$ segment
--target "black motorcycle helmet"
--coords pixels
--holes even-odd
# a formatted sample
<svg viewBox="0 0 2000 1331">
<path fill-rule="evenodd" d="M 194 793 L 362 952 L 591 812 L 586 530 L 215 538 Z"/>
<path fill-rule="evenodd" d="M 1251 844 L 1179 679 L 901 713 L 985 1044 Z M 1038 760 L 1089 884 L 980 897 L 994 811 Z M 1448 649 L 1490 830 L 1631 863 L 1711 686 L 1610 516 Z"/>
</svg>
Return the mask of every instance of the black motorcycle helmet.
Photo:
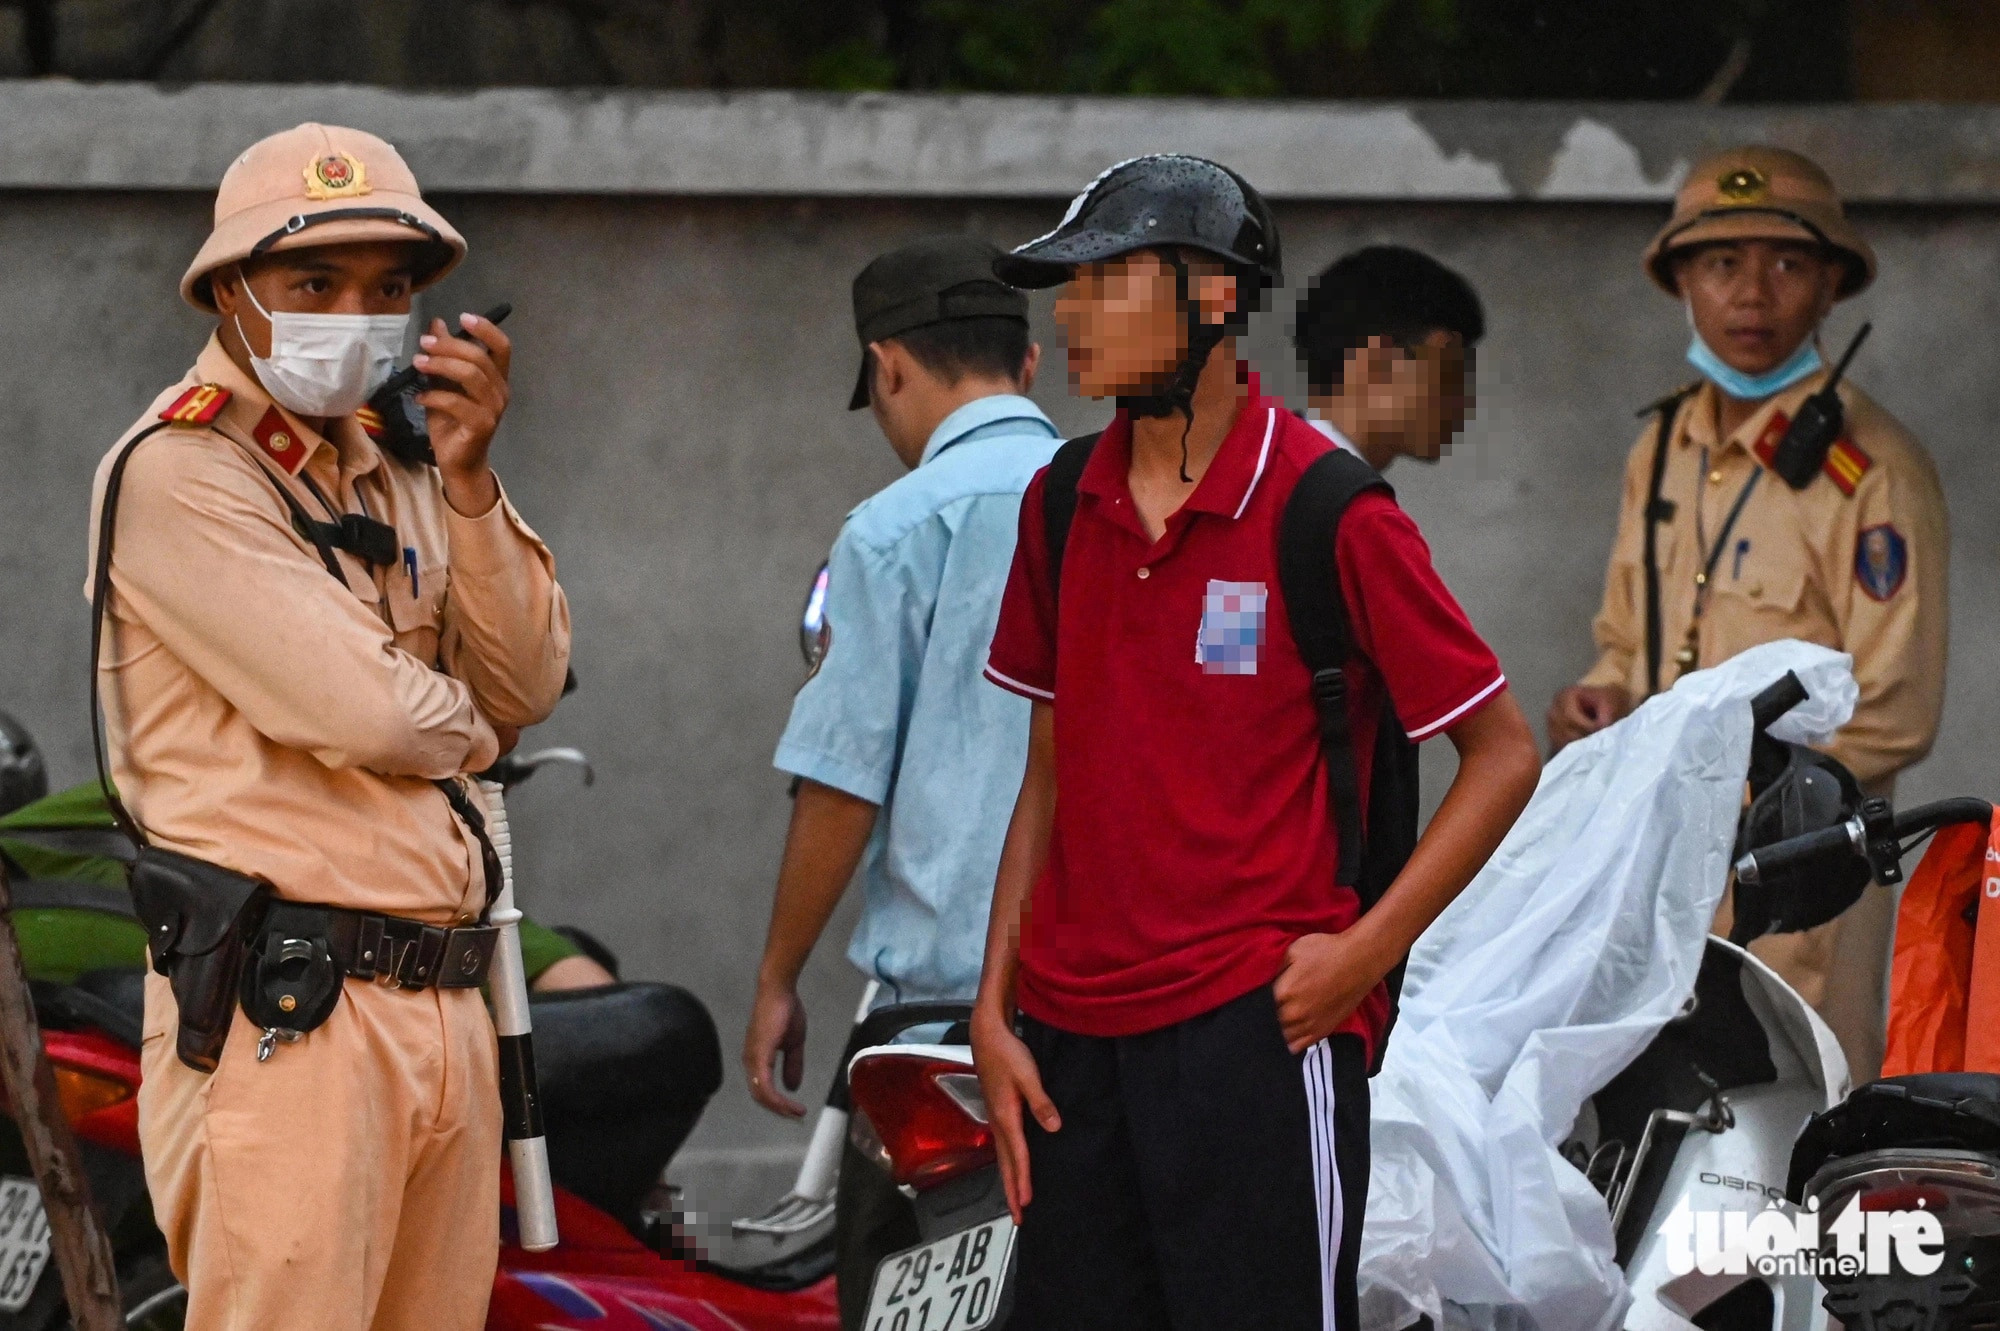
<svg viewBox="0 0 2000 1331">
<path fill-rule="evenodd" d="M 1016 288 L 1037 289 L 1061 285 L 1074 267 L 1149 248 L 1182 247 L 1200 250 L 1254 274 L 1256 293 L 1283 284 L 1277 227 L 1263 198 L 1243 177 L 1207 159 L 1179 154 L 1155 154 L 1128 159 L 1107 169 L 1073 200 L 1057 228 L 993 261 L 995 275 Z M 1255 296 L 1238 316 L 1247 316 Z"/>
<path fill-rule="evenodd" d="M 1859 812 L 1864 795 L 1851 773 L 1832 756 L 1800 745 L 1783 744 L 1761 734 L 1753 756 L 1751 779 L 1752 801 L 1741 820 L 1733 858 L 1794 837 L 1841 825 Z M 1826 923 L 1852 906 L 1872 878 L 1869 862 L 1858 852 L 1839 861 L 1763 874 L 1756 883 L 1735 883 L 1735 921 L 1730 941 L 1742 944 L 1766 934 L 1798 932 Z"/>
<path fill-rule="evenodd" d="M 19 721 L 5 712 L 0 712 L 0 817 L 45 797 L 50 789 L 43 759 L 31 735 Z"/>
<path fill-rule="evenodd" d="M 1163 250 L 1177 273 L 1180 300 L 1188 321 L 1187 350 L 1172 377 L 1154 393 L 1120 398 L 1120 406 L 1136 416 L 1163 416 L 1179 411 L 1191 420 L 1193 390 L 1209 355 L 1224 338 L 1241 332 L 1270 289 L 1282 285 L 1280 241 L 1268 204 L 1243 177 L 1208 159 L 1178 154 L 1156 154 L 1129 159 L 1106 170 L 1073 200 L 1057 228 L 994 261 L 994 274 L 1010 285 L 1026 289 L 1048 288 L 1067 281 L 1074 267 L 1148 249 Z M 1203 324 L 1189 304 L 1189 270 L 1173 251 L 1191 248 L 1217 257 L 1236 275 L 1242 296 L 1237 311 L 1224 324 Z"/>
</svg>

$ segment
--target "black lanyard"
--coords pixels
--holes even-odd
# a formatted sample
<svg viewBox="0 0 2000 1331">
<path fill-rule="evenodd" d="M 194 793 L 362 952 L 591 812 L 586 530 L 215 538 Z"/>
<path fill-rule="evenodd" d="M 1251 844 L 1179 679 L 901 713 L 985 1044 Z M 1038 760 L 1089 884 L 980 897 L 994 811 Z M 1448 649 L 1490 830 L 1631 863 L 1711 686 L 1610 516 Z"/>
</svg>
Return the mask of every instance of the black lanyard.
<svg viewBox="0 0 2000 1331">
<path fill-rule="evenodd" d="M 1723 551 L 1763 472 L 1762 465 L 1754 466 L 1751 474 L 1740 490 L 1713 545 L 1709 545 L 1705 538 L 1701 487 L 1710 470 L 1710 450 L 1704 445 L 1694 501 L 1696 552 L 1702 563 L 1695 576 L 1695 598 L 1685 639 L 1675 658 L 1680 673 L 1684 674 L 1695 667 L 1699 657 L 1699 631 L 1712 581 Z"/>
<path fill-rule="evenodd" d="M 1739 492 L 1712 547 L 1708 547 L 1703 534 L 1701 493 L 1698 487 L 1694 506 L 1695 510 L 1697 551 L 1703 557 L 1703 567 L 1697 575 L 1697 618 L 1722 553 L 1763 472 L 1763 466 L 1757 465 L 1753 470 Z M 1710 457 L 1708 448 L 1704 446 L 1702 454 L 1701 475 L 1705 478 L 1709 471 Z"/>
</svg>

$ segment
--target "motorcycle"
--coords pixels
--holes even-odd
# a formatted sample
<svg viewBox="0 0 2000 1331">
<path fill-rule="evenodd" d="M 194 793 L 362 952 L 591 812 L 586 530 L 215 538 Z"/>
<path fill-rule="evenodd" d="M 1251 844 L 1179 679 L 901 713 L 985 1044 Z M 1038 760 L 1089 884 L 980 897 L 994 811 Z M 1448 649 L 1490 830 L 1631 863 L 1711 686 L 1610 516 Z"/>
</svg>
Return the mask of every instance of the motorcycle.
<svg viewBox="0 0 2000 1331">
<path fill-rule="evenodd" d="M 1790 1156 L 1785 1195 L 1792 1205 L 1816 1208 L 1820 1221 L 1817 1257 L 1826 1311 L 1853 1331 L 1968 1331 L 2000 1325 L 2000 1075 L 1957 1071 L 1937 1071 L 1889 1077 L 1865 1085 L 1807 1122 Z M 1737 865 L 1739 880 L 1864 868 L 1883 883 L 1898 882 L 1901 857 L 1931 832 L 1955 825 L 1991 826 L 1994 806 L 1985 800 L 1961 797 L 1895 813 L 1885 800 L 1868 799 L 1838 823 L 1750 852 Z M 1919 1247 L 1933 1262 L 1928 1270 L 1911 1268 L 1902 1244 L 1889 1241 L 1899 1221 L 1894 1212 L 1930 1218 L 1931 1240 Z M 1841 1264 L 1842 1229 L 1850 1248 L 1860 1247 L 1864 1227 L 1868 1256 L 1886 1258 L 1893 1247 L 1896 1262 Z"/>
<path fill-rule="evenodd" d="M 560 1244 L 544 1253 L 524 1250 L 514 1221 L 512 1180 L 502 1168 L 502 1246 L 487 1323 L 491 1331 L 834 1331 L 838 1324 L 831 1234 L 734 1264 L 717 1258 L 662 1177 L 721 1081 L 720 1047 L 712 1018 L 695 996 L 668 984 L 623 983 L 532 996 L 531 1008 Z M 89 970 L 66 983 L 35 981 L 34 999 L 62 1108 L 79 1141 L 95 1204 L 112 1242 L 128 1327 L 162 1331 L 184 1325 L 187 1295 L 171 1273 L 147 1195 L 137 1130 L 144 971 L 133 966 Z M 39 1196 L 12 1119 L 0 1119 L 0 1331 L 48 1331 L 69 1324 Z M 121 891 L 87 883 L 50 884 L 27 878 L 14 883 L 17 906 L 56 905 L 130 916 Z M 579 761 L 571 750 L 505 760 L 487 776 L 514 788 L 552 761 Z M 84 849 L 88 835 L 59 838 L 71 849 Z M 615 972 L 615 959 L 598 946 L 594 954 Z"/>
</svg>

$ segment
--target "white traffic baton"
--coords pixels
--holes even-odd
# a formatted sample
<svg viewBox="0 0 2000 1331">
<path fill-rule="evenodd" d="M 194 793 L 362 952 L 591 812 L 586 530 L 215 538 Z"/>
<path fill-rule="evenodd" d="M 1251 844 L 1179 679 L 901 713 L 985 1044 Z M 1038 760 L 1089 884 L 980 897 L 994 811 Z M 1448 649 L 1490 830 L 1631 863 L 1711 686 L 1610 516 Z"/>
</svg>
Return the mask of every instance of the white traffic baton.
<svg viewBox="0 0 2000 1331">
<path fill-rule="evenodd" d="M 488 809 L 487 832 L 502 866 L 502 885 L 488 918 L 501 931 L 490 971 L 490 987 L 498 1046 L 504 1136 L 513 1179 L 519 1244 L 529 1252 L 553 1249 L 559 1241 L 550 1168 L 533 1052 L 528 987 L 518 928 L 522 915 L 515 905 L 510 833 L 501 784 L 481 779 Z"/>
</svg>

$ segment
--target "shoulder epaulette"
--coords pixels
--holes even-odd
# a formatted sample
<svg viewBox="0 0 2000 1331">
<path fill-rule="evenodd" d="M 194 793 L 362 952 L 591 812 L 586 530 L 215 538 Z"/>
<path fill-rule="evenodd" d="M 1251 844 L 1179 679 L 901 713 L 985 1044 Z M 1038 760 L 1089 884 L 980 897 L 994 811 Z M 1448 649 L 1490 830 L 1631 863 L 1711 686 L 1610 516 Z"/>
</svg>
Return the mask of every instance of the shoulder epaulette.
<svg viewBox="0 0 2000 1331">
<path fill-rule="evenodd" d="M 214 384 L 201 384 L 189 389 L 158 415 L 159 419 L 178 425 L 205 425 L 211 423 L 221 412 L 232 397 L 230 390 Z"/>
<path fill-rule="evenodd" d="M 1701 381 L 1697 379 L 1689 382 L 1643 407 L 1635 414 L 1635 418 L 1642 419 L 1676 406 L 1699 389 Z"/>
<path fill-rule="evenodd" d="M 355 410 L 354 419 L 366 435 L 373 439 L 378 439 L 384 434 L 385 426 L 383 419 L 373 407 L 364 405 Z"/>
<path fill-rule="evenodd" d="M 1872 458 L 1846 437 L 1842 437 L 1829 448 L 1823 467 L 1824 475 L 1847 497 L 1853 497 L 1863 476 L 1872 466 Z"/>
</svg>

